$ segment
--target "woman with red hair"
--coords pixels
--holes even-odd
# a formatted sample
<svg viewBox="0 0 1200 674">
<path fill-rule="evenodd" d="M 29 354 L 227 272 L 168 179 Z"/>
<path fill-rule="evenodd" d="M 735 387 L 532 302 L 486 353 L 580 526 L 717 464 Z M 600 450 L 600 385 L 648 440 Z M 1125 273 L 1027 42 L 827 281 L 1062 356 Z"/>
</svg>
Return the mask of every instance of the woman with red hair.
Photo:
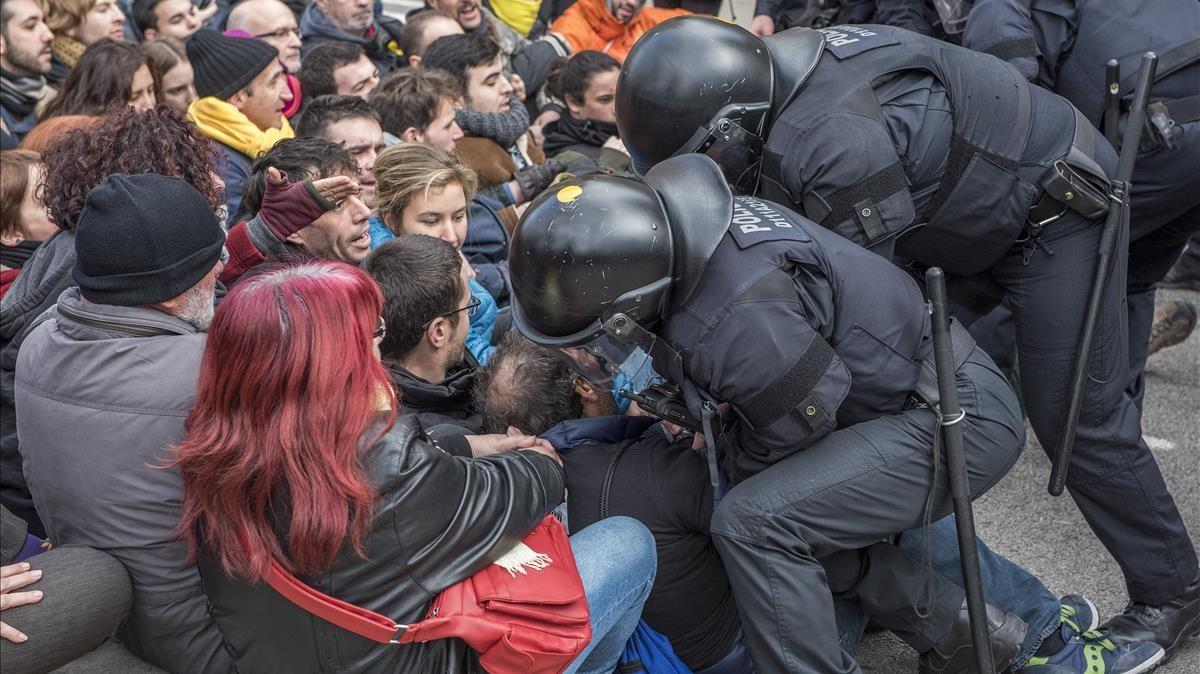
<svg viewBox="0 0 1200 674">
<path fill-rule="evenodd" d="M 420 620 L 439 591 L 469 577 L 510 549 L 564 498 L 561 462 L 549 444 L 529 438 L 528 448 L 470 459 L 452 456 L 423 440 L 414 416 L 402 414 L 377 349 L 383 335 L 381 291 L 363 271 L 342 263 L 322 261 L 278 268 L 242 280 L 223 300 L 208 331 L 195 404 L 186 421 L 187 435 L 176 451 L 184 489 L 181 531 L 197 558 L 218 622 L 242 671 L 339 671 L 454 672 L 477 668 L 464 642 L 452 639 L 409 645 L 382 645 L 339 629 L 288 602 L 262 582 L 273 558 L 318 590 L 407 624 Z M 591 609 L 594 638 L 569 671 L 611 671 L 639 616 L 654 576 L 654 543 L 644 526 L 627 518 L 611 518 L 570 538 Z"/>
</svg>

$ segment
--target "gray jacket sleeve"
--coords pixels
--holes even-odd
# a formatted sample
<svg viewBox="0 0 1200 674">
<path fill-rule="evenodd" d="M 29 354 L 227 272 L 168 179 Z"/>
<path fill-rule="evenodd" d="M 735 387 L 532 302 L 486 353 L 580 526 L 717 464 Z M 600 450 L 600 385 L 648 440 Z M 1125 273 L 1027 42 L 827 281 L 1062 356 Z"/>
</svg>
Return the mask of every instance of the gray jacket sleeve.
<svg viewBox="0 0 1200 674">
<path fill-rule="evenodd" d="M 814 443 L 835 428 L 837 411 L 849 390 L 852 375 L 820 334 L 811 327 L 798 299 L 759 299 L 737 303 L 696 349 L 689 368 L 694 379 L 719 402 L 729 402 L 735 415 L 718 444 L 731 479 L 738 482 Z"/>
</svg>

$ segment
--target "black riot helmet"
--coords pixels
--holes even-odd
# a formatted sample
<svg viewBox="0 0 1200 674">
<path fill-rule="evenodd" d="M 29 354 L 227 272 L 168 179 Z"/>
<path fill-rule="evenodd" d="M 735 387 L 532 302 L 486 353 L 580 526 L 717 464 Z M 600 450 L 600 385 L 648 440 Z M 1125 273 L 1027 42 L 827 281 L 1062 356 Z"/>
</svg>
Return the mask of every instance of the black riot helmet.
<svg viewBox="0 0 1200 674">
<path fill-rule="evenodd" d="M 600 331 L 599 319 L 612 309 L 647 321 L 659 316 L 671 281 L 673 258 L 672 236 L 665 210 L 654 190 L 636 179 L 596 175 L 555 184 L 532 202 L 516 228 L 509 249 L 513 320 L 521 332 L 538 344 L 554 347 L 576 346 L 588 341 Z"/>
<path fill-rule="evenodd" d="M 706 156 L 690 153 L 656 165 L 642 181 L 607 175 L 594 175 L 557 184 L 533 201 L 516 228 L 509 249 L 513 320 L 519 331 L 537 344 L 561 350 L 579 373 L 597 383 L 615 374 L 635 353 L 656 354 L 652 331 L 661 319 L 692 294 L 708 261 L 727 231 L 733 213 L 733 198 L 717 165 Z"/>
<path fill-rule="evenodd" d="M 775 82 L 772 61 L 765 42 L 745 29 L 713 17 L 687 16 L 664 21 L 641 37 L 625 59 L 616 88 L 616 114 L 620 135 L 632 158 L 636 172 L 643 176 L 653 165 L 678 154 L 703 152 L 715 160 L 737 192 L 754 192 Z"/>
</svg>

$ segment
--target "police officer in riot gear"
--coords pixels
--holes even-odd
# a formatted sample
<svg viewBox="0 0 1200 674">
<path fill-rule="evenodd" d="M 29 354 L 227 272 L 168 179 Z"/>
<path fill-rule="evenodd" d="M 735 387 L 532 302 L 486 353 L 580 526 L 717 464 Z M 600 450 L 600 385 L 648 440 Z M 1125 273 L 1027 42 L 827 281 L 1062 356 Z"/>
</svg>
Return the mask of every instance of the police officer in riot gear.
<svg viewBox="0 0 1200 674">
<path fill-rule="evenodd" d="M 964 46 L 993 54 L 1013 64 L 1026 78 L 1069 99 L 1098 129 L 1108 122 L 1105 101 L 1106 62 L 1116 58 L 1124 78 L 1118 94 L 1129 96 L 1140 56 L 1149 48 L 1159 56 L 1148 116 L 1132 178 L 1127 295 L 1129 316 L 1130 394 L 1139 406 L 1144 392 L 1144 365 L 1153 322 L 1155 285 L 1164 278 L 1191 235 L 1200 229 L 1200 4 L 1194 0 L 1150 0 L 1134 3 L 1082 0 L 1068 3 L 1034 0 L 979 0 L 971 12 L 964 36 Z M 1183 551 L 1177 559 L 1156 560 L 1146 572 L 1135 572 L 1131 588 L 1131 606 L 1103 628 L 1115 640 L 1138 639 L 1155 641 L 1170 651 L 1187 636 L 1200 633 L 1200 584 L 1195 557 Z M 1149 562 L 1135 558 L 1121 561 L 1136 568 Z"/>
<path fill-rule="evenodd" d="M 1065 423 L 1072 366 L 1095 267 L 1107 197 L 1107 177 L 1115 167 L 1115 154 L 1086 118 L 1061 97 L 1029 84 L 1016 70 L 995 58 L 887 26 L 838 26 L 820 30 L 795 29 L 761 39 L 724 22 L 688 17 L 665 22 L 647 34 L 625 60 L 617 89 L 617 116 L 622 138 L 641 172 L 679 152 L 704 152 L 717 161 L 735 191 L 772 198 L 803 212 L 812 221 L 884 256 L 943 268 L 952 275 L 951 296 L 979 315 L 1003 298 L 1014 310 L 1023 396 L 1030 421 L 1043 447 L 1056 448 Z M 1127 242 L 1122 241 L 1106 293 L 1090 360 L 1091 371 L 1066 486 L 1092 528 L 1123 569 L 1132 601 L 1158 607 L 1183 594 L 1197 576 L 1196 551 L 1140 430 L 1140 410 L 1127 390 L 1129 351 L 1123 305 Z"/>
<path fill-rule="evenodd" d="M 930 320 L 918 285 L 899 267 L 769 201 L 732 196 L 716 164 L 697 154 L 670 159 L 647 173 L 646 183 L 606 175 L 564 183 L 535 200 L 515 231 L 510 254 L 514 325 L 534 342 L 559 349 L 579 373 L 599 379 L 634 373 L 651 361 L 655 371 L 679 385 L 692 414 L 707 421 L 705 434 L 736 486 L 719 502 L 711 528 L 732 582 L 750 649 L 759 671 L 857 671 L 855 661 L 839 649 L 830 591 L 819 558 L 862 547 L 922 524 L 928 495 L 933 518 L 945 516 L 951 509 L 945 478 L 936 478 L 930 449 L 937 424 L 931 409 L 936 381 L 922 365 L 930 356 Z M 981 494 L 1006 472 L 1020 452 L 1024 433 L 1017 400 L 1003 377 L 962 328 L 955 329 L 958 381 L 967 416 L 963 421 L 972 493 Z M 1145 644 L 1112 653 L 1113 661 L 1161 657 L 1161 649 Z M 919 583 L 898 583 L 890 587 L 897 596 Z"/>
</svg>

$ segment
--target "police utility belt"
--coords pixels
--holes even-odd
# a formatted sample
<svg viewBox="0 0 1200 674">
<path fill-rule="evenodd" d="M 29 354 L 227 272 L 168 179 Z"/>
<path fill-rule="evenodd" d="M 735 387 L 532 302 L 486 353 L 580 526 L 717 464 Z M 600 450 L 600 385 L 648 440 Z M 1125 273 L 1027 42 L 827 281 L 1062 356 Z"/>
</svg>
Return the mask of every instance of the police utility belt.
<svg viewBox="0 0 1200 674">
<path fill-rule="evenodd" d="M 1095 135 L 1089 123 L 1079 111 L 1075 109 L 1075 128 L 1073 141 L 1066 157 L 1055 162 L 1041 182 L 1042 194 L 1030 209 L 1026 229 L 1030 238 L 1036 240 L 1046 226 L 1061 218 L 1069 209 L 1088 219 L 1099 219 L 1107 214 L 1109 207 L 1109 181 L 1104 171 L 1095 161 Z"/>
</svg>

